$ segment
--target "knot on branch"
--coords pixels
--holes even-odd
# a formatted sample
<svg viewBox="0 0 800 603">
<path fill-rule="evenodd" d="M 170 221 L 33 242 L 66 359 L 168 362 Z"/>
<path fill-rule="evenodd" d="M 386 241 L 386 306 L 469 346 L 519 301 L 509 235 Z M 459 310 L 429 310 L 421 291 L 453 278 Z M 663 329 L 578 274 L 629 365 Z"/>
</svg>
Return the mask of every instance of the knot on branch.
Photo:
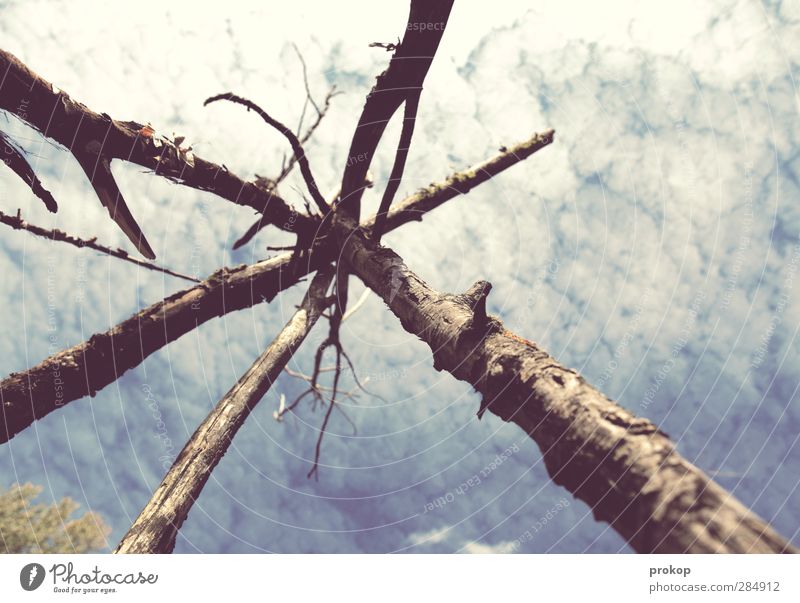
<svg viewBox="0 0 800 603">
<path fill-rule="evenodd" d="M 473 314 L 473 325 L 480 324 L 484 324 L 488 321 L 486 310 L 486 300 L 492 288 L 491 282 L 483 280 L 479 280 L 472 285 L 461 297 L 464 302 L 469 306 Z"/>
<path fill-rule="evenodd" d="M 502 323 L 494 317 L 488 315 L 486 309 L 486 301 L 492 286 L 490 282 L 481 280 L 473 284 L 465 293 L 456 295 L 449 294 L 443 296 L 441 300 L 453 307 L 452 302 L 456 304 L 450 320 L 446 321 L 446 329 L 450 332 L 448 336 L 455 344 L 441 347 L 434 351 L 433 358 L 435 370 L 449 370 L 454 365 L 453 356 L 453 350 L 476 350 L 488 336 L 502 330 Z"/>
</svg>

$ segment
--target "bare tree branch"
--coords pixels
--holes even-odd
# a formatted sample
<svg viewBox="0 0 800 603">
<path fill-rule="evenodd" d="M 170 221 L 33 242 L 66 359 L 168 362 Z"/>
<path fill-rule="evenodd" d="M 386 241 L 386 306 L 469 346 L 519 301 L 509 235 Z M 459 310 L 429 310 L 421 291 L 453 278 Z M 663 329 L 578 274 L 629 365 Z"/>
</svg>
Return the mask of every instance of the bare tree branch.
<svg viewBox="0 0 800 603">
<path fill-rule="evenodd" d="M 376 78 L 376 83 L 367 98 L 353 136 L 343 174 L 339 201 L 332 221 L 335 228 L 339 217 L 351 219 L 357 224 L 360 218 L 360 201 L 366 187 L 364 182 L 376 150 L 390 119 L 402 104 L 406 103 L 406 116 L 416 111 L 423 84 L 445 29 L 454 0 L 411 0 L 408 20 L 403 40 L 395 47 L 388 68 Z M 338 260 L 335 285 L 336 303 L 330 320 L 329 341 L 341 352 L 339 329 L 348 304 L 350 271 L 346 261 Z M 408 146 L 414 127 L 414 120 L 404 120 L 399 149 L 391 175 L 396 179 L 389 182 L 388 191 L 381 204 L 385 214 L 387 202 L 393 198 L 397 178 L 403 169 Z"/>
<path fill-rule="evenodd" d="M 277 293 L 292 286 L 309 273 L 334 260 L 339 253 L 325 248 L 325 243 L 317 240 L 308 264 L 290 265 L 292 255 L 287 253 L 252 265 L 217 273 L 196 287 L 182 291 L 143 310 L 105 333 L 98 334 L 88 341 L 51 356 L 38 365 L 18 374 L 12 374 L 0 383 L 0 443 L 5 442 L 40 418 L 66 404 L 87 395 L 92 395 L 144 360 L 147 356 L 211 318 L 273 299 Z M 552 142 L 554 132 L 550 131 L 520 144 L 469 170 L 451 175 L 447 181 L 432 186 L 396 204 L 389 212 L 386 230 L 390 231 L 409 222 L 420 221 L 425 213 L 464 193 Z M 225 298 L 219 290 L 219 274 L 227 274 Z M 374 224 L 374 217 L 363 224 L 364 230 L 370 230 Z"/>
<path fill-rule="evenodd" d="M 364 190 L 363 182 L 374 156 L 375 152 L 390 119 L 409 96 L 419 94 L 443 34 L 454 0 L 412 0 L 406 28 L 402 42 L 394 48 L 394 53 L 386 70 L 377 77 L 376 83 L 368 96 L 351 142 L 342 179 L 340 207 L 350 217 L 358 221 L 360 213 L 360 200 Z"/>
<path fill-rule="evenodd" d="M 515 422 L 540 446 L 550 477 L 592 507 L 596 519 L 609 522 L 638 552 L 681 553 L 739 552 L 797 552 L 794 547 L 676 451 L 673 443 L 648 420 L 635 417 L 588 384 L 578 373 L 561 365 L 536 344 L 507 331 L 498 319 L 486 315 L 486 298 L 491 286 L 481 281 L 463 295 L 443 294 L 433 289 L 410 270 L 396 253 L 367 239 L 353 220 L 341 219 L 337 222 L 337 237 L 351 269 L 374 291 L 380 295 L 407 331 L 423 339 L 432 349 L 434 367 L 471 384 L 484 397 L 478 414 L 487 409 L 505 421 Z"/>
<path fill-rule="evenodd" d="M 108 331 L 94 335 L 87 341 L 51 356 L 38 365 L 20 373 L 13 373 L 0 383 L 0 443 L 5 442 L 40 418 L 72 401 L 95 393 L 121 376 L 124 372 L 138 365 L 149 355 L 212 318 L 265 301 L 270 301 L 281 291 L 295 284 L 307 273 L 320 268 L 328 263 L 321 254 L 312 254 L 308 264 L 302 265 L 292 261 L 289 253 L 251 265 L 221 270 L 196 286 L 182 291 L 144 309 Z"/>
<path fill-rule="evenodd" d="M 376 217 L 375 225 L 372 231 L 372 237 L 379 242 L 382 235 L 387 215 L 392 202 L 401 182 L 413 135 L 419 105 L 420 95 L 419 91 L 415 94 L 410 94 L 405 102 L 404 116 L 402 129 L 391 174 L 382 198 Z"/>
<path fill-rule="evenodd" d="M 552 143 L 555 133 L 552 129 L 540 134 L 535 134 L 528 140 L 506 148 L 493 157 L 468 169 L 452 174 L 443 182 L 435 183 L 394 204 L 388 214 L 383 232 L 393 230 L 409 222 L 422 220 L 423 215 L 453 198 L 467 193 L 472 189 Z M 365 230 L 370 231 L 374 229 L 377 216 L 373 216 L 362 223 Z"/>
<path fill-rule="evenodd" d="M 311 137 L 319 126 L 326 115 L 330 108 L 332 99 L 341 93 L 336 90 L 336 86 L 332 86 L 329 90 L 324 100 L 322 109 L 318 109 L 317 117 L 315 120 L 299 138 L 300 143 L 304 145 Z M 296 156 L 293 154 L 275 179 L 275 184 L 280 184 L 291 172 L 293 168 L 297 163 Z M 309 96 L 316 109 L 317 106 Z"/>
<path fill-rule="evenodd" d="M 26 158 L 23 149 L 18 145 L 4 132 L 0 131 L 0 153 L 2 153 L 2 160 L 31 190 L 45 205 L 48 210 L 53 213 L 57 212 L 58 207 L 56 202 L 51 193 L 44 188 Z"/>
<path fill-rule="evenodd" d="M 336 354 L 335 359 L 335 367 L 332 387 L 328 405 L 318 436 L 315 448 L 315 454 L 312 467 L 307 475 L 308 479 L 315 475 L 318 479 L 318 472 L 322 441 L 333 410 L 337 401 L 338 385 L 341 374 L 341 360 L 343 353 L 340 343 L 336 342 L 334 345 Z M 312 389 L 316 390 L 317 384 L 316 382 L 319 371 L 318 365 L 312 377 Z M 317 366 L 326 346 L 324 343 L 318 350 L 317 359 Z"/>
<path fill-rule="evenodd" d="M 273 414 L 273 417 L 280 422 L 285 414 L 294 410 L 302 399 L 309 395 L 314 395 L 318 400 L 323 402 L 330 401 L 330 394 L 334 391 L 333 387 L 322 385 L 311 375 L 307 375 L 301 372 L 291 370 L 288 367 L 283 370 L 290 376 L 308 383 L 309 388 L 296 397 L 295 401 L 288 405 L 285 405 Z M 347 391 L 339 394 L 339 400 L 349 399 L 354 400 L 360 396 L 359 392 L 364 390 L 358 385 Z M 320 368 L 317 374 L 336 371 L 336 366 Z M 355 426 L 346 414 L 338 408 L 354 429 L 354 435 L 356 431 Z M 325 316 L 324 311 L 321 316 Z"/>
<path fill-rule="evenodd" d="M 84 150 L 73 148 L 72 153 L 87 176 L 98 198 L 107 210 L 110 216 L 140 252 L 149 259 L 155 259 L 156 255 L 130 210 L 115 180 L 110 167 L 110 160 L 103 152 L 102 143 L 95 141 L 86 146 Z"/>
<path fill-rule="evenodd" d="M 411 0 L 409 16 L 403 41 L 393 48 L 394 52 L 387 69 L 377 77 L 376 83 L 368 96 L 352 138 L 342 177 L 339 199 L 331 221 L 334 229 L 339 218 L 348 218 L 357 223 L 360 217 L 360 201 L 366 187 L 365 180 L 376 150 L 390 119 L 401 105 L 414 98 L 406 107 L 407 111 L 415 113 L 424 80 L 432 62 L 445 28 L 454 0 Z M 337 270 L 334 287 L 336 302 L 329 321 L 329 336 L 318 352 L 322 352 L 328 346 L 335 347 L 337 368 L 343 351 L 340 341 L 340 326 L 347 309 L 349 293 L 349 266 L 340 257 L 336 263 Z M 399 149 L 392 172 L 394 178 L 404 167 L 406 148 L 414 128 L 414 120 L 406 120 L 403 125 Z M 387 194 L 381 204 L 385 213 L 387 197 L 390 202 L 394 194 L 395 181 L 390 180 Z"/>
<path fill-rule="evenodd" d="M 150 500 L 116 549 L 114 553 L 171 553 L 174 548 L 177 533 L 212 472 L 227 451 L 233 438 L 256 405 L 270 388 L 316 322 L 321 313 L 333 300 L 325 296 L 332 279 L 333 270 L 318 271 L 300 307 L 266 350 L 221 400 L 198 428 L 182 450 Z"/>
<path fill-rule="evenodd" d="M 316 221 L 308 216 L 297 212 L 282 198 L 236 176 L 225 167 L 203 159 L 163 136 L 157 135 L 151 126 L 131 121 L 127 122 L 114 120 L 105 114 L 98 114 L 77 102 L 32 71 L 9 52 L 0 50 L 0 71 L 3 83 L 0 108 L 13 114 L 71 151 L 77 150 L 81 153 L 88 148 L 94 149 L 93 154 L 108 160 L 118 159 L 137 164 L 182 185 L 209 192 L 236 204 L 251 207 L 264 214 L 268 222 L 281 229 L 292 232 L 315 232 Z"/>
<path fill-rule="evenodd" d="M 125 261 L 146 269 L 159 272 L 189 281 L 200 283 L 199 279 L 139 259 L 131 256 L 123 249 L 114 249 L 96 242 L 96 238 L 88 239 L 78 238 L 58 229 L 47 229 L 29 223 L 22 218 L 19 209 L 16 216 L 10 216 L 0 211 L 0 222 L 18 230 L 23 230 L 46 239 L 67 243 L 79 248 L 88 248 Z"/>
<path fill-rule="evenodd" d="M 301 132 L 307 104 L 312 104 L 319 118 L 322 112 L 315 101 L 311 92 L 308 77 L 307 66 L 303 56 L 296 44 L 292 43 L 292 46 L 301 64 L 303 81 L 306 93 L 306 104 L 299 120 L 297 131 L 297 135 L 299 138 Z"/>
<path fill-rule="evenodd" d="M 321 195 L 311 171 L 307 157 L 300 141 L 297 137 L 287 126 L 273 118 L 266 112 L 252 101 L 228 92 L 210 97 L 203 104 L 207 105 L 220 100 L 225 100 L 245 106 L 249 110 L 256 112 L 265 122 L 283 135 L 289 142 L 294 152 L 294 156 L 300 167 L 305 182 L 312 197 L 323 216 L 330 212 L 330 207 Z"/>
</svg>

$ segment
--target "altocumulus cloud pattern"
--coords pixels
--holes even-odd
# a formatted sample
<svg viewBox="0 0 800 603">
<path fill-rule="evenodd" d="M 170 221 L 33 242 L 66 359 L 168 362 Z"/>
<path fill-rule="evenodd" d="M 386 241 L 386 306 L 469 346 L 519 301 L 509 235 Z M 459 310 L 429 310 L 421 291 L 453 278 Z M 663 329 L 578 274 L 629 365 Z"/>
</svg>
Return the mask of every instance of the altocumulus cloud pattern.
<svg viewBox="0 0 800 603">
<path fill-rule="evenodd" d="M 625 407 L 656 422 L 676 443 L 680 451 L 798 546 L 800 521 L 800 344 L 800 207 L 798 95 L 800 3 L 747 1 L 735 2 L 616 3 L 596 7 L 587 2 L 508 2 L 487 18 L 472 2 L 457 4 L 425 88 L 402 193 L 409 193 L 548 127 L 557 129 L 556 143 L 471 193 L 385 239 L 438 290 L 463 291 L 482 277 L 494 283 L 489 309 L 517 333 L 536 341 Z M 343 336 L 360 375 L 380 397 L 342 405 L 357 433 L 342 415 L 332 415 L 318 481 L 305 479 L 322 415 L 305 405 L 279 423 L 272 419 L 282 393 L 291 400 L 304 386 L 286 375 L 262 401 L 209 481 L 178 537 L 176 552 L 584 552 L 629 551 L 625 542 L 585 506 L 549 480 L 538 449 L 520 430 L 489 415 L 477 422 L 478 398 L 467 385 L 431 368 L 429 348 L 406 333 L 374 294 L 344 327 Z M 163 133 L 186 136 L 196 151 L 242 175 L 278 171 L 286 142 L 242 111 L 202 108 L 203 99 L 222 90 L 239 90 L 291 123 L 299 118 L 305 93 L 293 42 L 304 52 L 311 87 L 319 98 L 334 83 L 341 92 L 307 150 L 323 191 L 334 190 L 364 97 L 388 57 L 369 42 L 394 40 L 406 21 L 405 3 L 370 11 L 370 3 L 353 0 L 329 6 L 274 8 L 235 2 L 199 11 L 186 4 L 143 3 L 105 8 L 89 3 L 4 2 L 0 27 L 4 48 L 88 106 L 121 119 L 149 121 Z M 149 498 L 184 441 L 291 315 L 303 292 L 298 287 L 271 302 L 209 322 L 151 357 L 111 386 L 44 418 L 0 448 L 1 482 L 39 482 L 54 500 L 68 495 L 107 518 L 115 545 Z M 0 270 L 4 276 L 0 368 L 4 374 L 24 369 L 186 286 L 177 279 L 7 230 L 0 237 Z M 141 173 L 141 168 L 116 162 L 113 171 L 164 266 L 197 275 L 266 256 L 265 245 L 287 245 L 291 238 L 267 228 L 252 244 L 232 253 L 231 245 L 252 222 L 252 212 Z M 0 211 L 21 211 L 30 221 L 124 247 L 127 242 L 96 202 L 77 162 L 32 131 L 11 120 L 6 125 L 26 147 L 43 182 L 60 202 L 60 213 L 51 216 L 22 184 L 2 174 Z M 371 166 L 377 183 L 388 179 L 394 148 L 385 143 Z M 289 364 L 307 373 L 322 328 Z M 368 212 L 376 210 L 379 195 L 364 197 Z M 392 124 L 388 140 L 397 140 L 400 124 Z"/>
</svg>

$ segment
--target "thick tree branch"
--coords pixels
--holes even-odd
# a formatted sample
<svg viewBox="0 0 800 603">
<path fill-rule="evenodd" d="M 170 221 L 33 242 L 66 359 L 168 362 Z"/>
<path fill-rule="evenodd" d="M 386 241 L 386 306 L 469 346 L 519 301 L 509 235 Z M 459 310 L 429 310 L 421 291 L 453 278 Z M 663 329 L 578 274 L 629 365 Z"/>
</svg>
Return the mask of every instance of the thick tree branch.
<svg viewBox="0 0 800 603">
<path fill-rule="evenodd" d="M 358 220 L 360 213 L 360 200 L 364 190 L 364 180 L 377 148 L 390 119 L 410 95 L 419 95 L 446 26 L 454 0 L 412 0 L 405 33 L 401 42 L 395 49 L 388 68 L 377 77 L 377 82 L 368 96 L 353 137 L 342 179 L 340 209 L 351 218 Z"/>
<path fill-rule="evenodd" d="M 129 208 L 117 184 L 110 167 L 110 160 L 103 152 L 103 144 L 96 141 L 87 145 L 85 149 L 73 148 L 72 153 L 84 171 L 103 206 L 107 209 L 109 215 L 141 253 L 150 260 L 155 259 L 155 254 Z"/>
<path fill-rule="evenodd" d="M 392 46 L 393 55 L 386 70 L 376 78 L 376 83 L 367 98 L 352 139 L 342 178 L 339 200 L 332 221 L 334 228 L 340 216 L 358 223 L 360 218 L 361 198 L 366 187 L 364 182 L 376 150 L 391 118 L 402 104 L 406 104 L 406 117 L 416 112 L 424 81 L 442 37 L 454 0 L 411 0 L 406 29 L 402 42 Z M 331 316 L 328 340 L 340 351 L 339 328 L 343 316 L 346 312 L 349 293 L 349 268 L 346 261 L 339 257 L 335 284 L 336 304 Z M 387 192 L 383 198 L 380 213 L 385 213 L 394 195 L 398 176 L 402 173 L 416 119 L 404 120 L 397 154 Z"/>
<path fill-rule="evenodd" d="M 479 413 L 487 409 L 505 421 L 515 422 L 540 446 L 550 477 L 592 507 L 596 519 L 609 522 L 638 552 L 682 553 L 739 552 L 795 552 L 794 548 L 732 496 L 676 452 L 674 444 L 648 420 L 635 417 L 588 384 L 578 373 L 562 366 L 537 345 L 504 329 L 501 322 L 485 315 L 485 304 L 489 283 L 477 283 L 466 295 L 448 295 L 434 290 L 411 271 L 397 254 L 368 240 L 352 220 L 340 219 L 337 224 L 337 236 L 350 269 L 384 300 L 408 332 L 417 335 L 431 347 L 435 367 L 473 385 L 484 398 Z"/>
<path fill-rule="evenodd" d="M 325 296 L 333 275 L 332 269 L 317 272 L 300 307 L 266 350 L 222 399 L 197 429 L 182 450 L 150 500 L 116 549 L 114 553 L 171 553 L 174 548 L 177 533 L 212 472 L 227 451 L 233 438 L 253 409 L 270 388 L 316 322 L 322 312 L 333 300 Z"/>
<path fill-rule="evenodd" d="M 424 82 L 445 29 L 454 0 L 411 0 L 408 20 L 403 40 L 393 47 L 394 53 L 386 70 L 376 78 L 376 83 L 367 98 L 352 139 L 342 178 L 339 202 L 332 220 L 334 228 L 340 216 L 356 223 L 360 220 L 361 198 L 366 187 L 364 182 L 376 150 L 391 118 L 402 104 L 406 103 L 406 117 L 416 113 Z M 337 274 L 335 283 L 336 303 L 330 322 L 329 340 L 340 350 L 339 337 L 339 326 L 347 307 L 349 291 L 349 266 L 340 258 L 337 262 Z M 400 142 L 387 192 L 381 204 L 381 213 L 385 213 L 394 195 L 397 179 L 402 172 L 416 119 L 406 119 L 403 124 Z"/>
<path fill-rule="evenodd" d="M 198 283 L 200 280 L 131 256 L 123 249 L 116 249 L 97 243 L 95 238 L 87 239 L 76 237 L 58 229 L 48 229 L 29 223 L 23 219 L 19 211 L 16 216 L 10 216 L 0 211 L 0 222 L 18 230 L 23 230 L 35 235 L 49 240 L 67 243 L 79 248 L 88 248 L 125 261 L 146 269 L 159 272 L 182 279 Z"/>
<path fill-rule="evenodd" d="M 72 401 L 95 393 L 121 376 L 124 372 L 138 365 L 149 355 L 210 319 L 237 310 L 247 308 L 262 301 L 270 301 L 281 291 L 295 284 L 306 274 L 327 264 L 322 254 L 312 254 L 308 264 L 301 265 L 291 261 L 291 254 L 284 254 L 276 258 L 237 268 L 220 270 L 197 286 L 177 293 L 139 312 L 108 331 L 94 335 L 87 341 L 51 356 L 38 365 L 20 373 L 13 373 L 0 383 L 0 443 L 5 442 L 40 418 Z"/>
<path fill-rule="evenodd" d="M 308 216 L 297 212 L 282 198 L 236 176 L 225 167 L 203 159 L 163 136 L 157 135 L 149 125 L 114 120 L 105 114 L 98 114 L 74 100 L 68 95 L 37 75 L 10 53 L 0 50 L 0 109 L 10 112 L 71 151 L 93 148 L 93 154 L 108 159 L 119 159 L 140 165 L 177 183 L 209 192 L 239 205 L 250 207 L 265 214 L 267 222 L 289 232 L 315 232 L 316 222 Z"/>
</svg>

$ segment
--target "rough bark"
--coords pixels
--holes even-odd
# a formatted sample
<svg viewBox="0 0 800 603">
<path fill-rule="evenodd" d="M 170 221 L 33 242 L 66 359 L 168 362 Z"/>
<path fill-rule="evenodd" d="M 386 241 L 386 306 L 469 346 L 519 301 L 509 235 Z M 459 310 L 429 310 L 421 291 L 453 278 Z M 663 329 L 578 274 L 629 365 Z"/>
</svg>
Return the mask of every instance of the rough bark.
<svg viewBox="0 0 800 603">
<path fill-rule="evenodd" d="M 0 443 L 7 441 L 38 419 L 66 404 L 87 395 L 93 396 L 99 390 L 118 379 L 123 373 L 139 364 L 149 355 L 210 319 L 229 312 L 246 308 L 262 301 L 269 301 L 279 292 L 294 284 L 311 269 L 315 269 L 320 258 L 312 257 L 312 264 L 300 266 L 290 261 L 290 253 L 251 265 L 220 270 L 197 286 L 179 292 L 143 310 L 106 332 L 93 335 L 89 340 L 54 355 L 32 368 L 20 373 L 13 373 L 0 383 Z"/>
<path fill-rule="evenodd" d="M 291 254 L 286 253 L 262 262 L 217 273 L 197 286 L 177 293 L 144 309 L 108 331 L 95 335 L 89 340 L 49 357 L 35 367 L 9 376 L 0 383 L 0 443 L 4 443 L 38 419 L 66 404 L 87 395 L 92 395 L 144 360 L 149 355 L 210 319 L 272 298 L 279 292 L 296 284 L 300 279 L 338 256 L 337 252 L 325 249 L 319 240 L 307 264 L 290 264 Z M 552 134 L 545 133 L 513 147 L 471 169 L 451 175 L 445 182 L 437 183 L 396 204 L 387 217 L 386 231 L 391 230 L 409 222 L 421 220 L 423 215 L 529 156 L 552 141 Z M 372 229 L 375 217 L 365 222 L 364 228 Z M 220 275 L 225 275 L 225 293 L 221 291 Z"/>
<path fill-rule="evenodd" d="M 48 229 L 29 223 L 22 218 L 19 212 L 16 216 L 10 216 L 0 211 L 0 222 L 7 225 L 16 230 L 22 230 L 49 240 L 67 243 L 79 248 L 91 249 L 133 264 L 146 269 L 159 272 L 189 281 L 200 282 L 199 279 L 183 274 L 131 256 L 125 250 L 118 248 L 116 249 L 97 243 L 95 238 L 85 239 L 73 236 L 59 229 Z"/>
<path fill-rule="evenodd" d="M 332 269 L 318 272 L 298 310 L 266 350 L 222 399 L 196 430 L 179 455 L 155 492 L 114 552 L 119 553 L 172 553 L 178 532 L 212 472 L 227 451 L 233 438 L 253 409 L 269 389 L 312 328 L 323 311 L 333 301 L 325 296 L 333 276 Z"/>
<path fill-rule="evenodd" d="M 375 84 L 368 95 L 353 136 L 343 172 L 339 200 L 331 221 L 334 225 L 340 217 L 360 221 L 361 213 L 361 201 L 365 188 L 365 180 L 376 151 L 390 120 L 402 104 L 406 104 L 406 109 L 415 112 L 421 95 L 423 84 L 434 58 L 447 24 L 454 0 L 411 0 L 409 14 L 403 38 L 398 44 L 373 44 L 394 52 L 386 70 L 377 76 Z M 339 323 L 346 312 L 349 294 L 349 269 L 345 261 L 337 263 L 336 285 L 336 305 L 332 316 L 329 339 L 339 345 Z M 413 134 L 415 119 L 403 123 L 400 143 L 391 176 L 403 170 L 407 148 Z M 387 213 L 385 196 L 378 214 Z M 392 195 L 396 182 L 390 182 L 386 191 Z M 383 228 L 383 214 L 377 225 Z"/>
<path fill-rule="evenodd" d="M 590 506 L 596 519 L 608 522 L 639 552 L 676 553 L 768 553 L 797 551 L 770 527 L 676 451 L 673 443 L 648 420 L 634 416 L 587 383 L 578 373 L 559 364 L 537 345 L 506 330 L 500 321 L 486 315 L 486 298 L 491 286 L 481 281 L 463 295 L 440 294 L 415 275 L 396 253 L 369 240 L 353 221 L 339 220 L 337 235 L 349 267 L 374 291 L 380 295 L 408 332 L 417 335 L 431 347 L 435 367 L 471 384 L 484 397 L 478 414 L 486 410 L 521 427 L 539 446 L 551 478 Z"/>
<path fill-rule="evenodd" d="M 236 176 L 225 167 L 201 158 L 164 137 L 157 135 L 150 126 L 131 121 L 117 121 L 105 114 L 98 114 L 74 100 L 32 71 L 10 53 L 0 49 L 0 108 L 13 114 L 79 156 L 89 149 L 94 156 L 127 161 L 140 165 L 176 182 L 197 189 L 207 191 L 236 204 L 250 207 L 265 214 L 265 220 L 279 228 L 292 232 L 314 232 L 317 223 L 308 216 L 297 212 L 282 198 Z"/>
</svg>

